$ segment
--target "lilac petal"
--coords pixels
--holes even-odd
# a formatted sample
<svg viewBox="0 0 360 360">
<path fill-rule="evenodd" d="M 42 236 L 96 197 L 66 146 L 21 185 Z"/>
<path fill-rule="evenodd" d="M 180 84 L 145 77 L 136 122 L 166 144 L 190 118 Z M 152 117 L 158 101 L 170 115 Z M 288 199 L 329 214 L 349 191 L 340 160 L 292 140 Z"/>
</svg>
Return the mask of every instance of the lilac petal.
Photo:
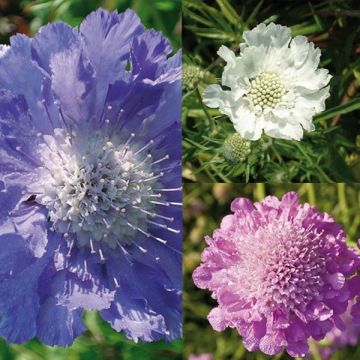
<svg viewBox="0 0 360 360">
<path fill-rule="evenodd" d="M 287 344 L 286 343 L 285 337 L 283 331 L 279 330 L 273 332 L 267 331 L 266 335 L 261 338 L 260 340 L 259 347 L 261 351 L 268 355 L 274 355 L 282 351 L 283 347 Z"/>
<path fill-rule="evenodd" d="M 215 307 L 217 308 L 212 309 L 208 315 L 207 317 L 212 327 L 217 331 L 223 331 L 228 325 L 229 327 L 229 321 L 225 319 L 225 312 L 219 307 Z"/>
<path fill-rule="evenodd" d="M 334 289 L 338 290 L 342 288 L 344 285 L 346 280 L 344 275 L 341 273 L 335 273 L 331 274 L 328 274 L 326 278 Z"/>
<path fill-rule="evenodd" d="M 231 210 L 234 212 L 239 211 L 237 210 L 244 211 L 252 211 L 254 208 L 253 203 L 249 200 L 245 198 L 237 198 L 231 202 Z"/>
<path fill-rule="evenodd" d="M 263 345 L 261 346 L 265 346 L 264 343 L 267 340 L 263 340 L 263 338 L 266 332 L 266 323 L 263 319 L 263 321 L 257 321 L 252 323 L 248 329 L 248 331 L 246 335 L 244 335 L 243 343 L 246 349 L 250 351 L 254 351 L 258 349 L 260 341 L 259 340 L 260 338 Z"/>
</svg>

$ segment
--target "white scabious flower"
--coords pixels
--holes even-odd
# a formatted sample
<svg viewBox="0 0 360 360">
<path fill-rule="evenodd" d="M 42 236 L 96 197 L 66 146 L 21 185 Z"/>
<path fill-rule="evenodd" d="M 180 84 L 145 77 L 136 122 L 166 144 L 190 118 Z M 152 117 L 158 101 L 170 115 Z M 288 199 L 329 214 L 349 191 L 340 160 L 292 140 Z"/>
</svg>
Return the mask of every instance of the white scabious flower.
<svg viewBox="0 0 360 360">
<path fill-rule="evenodd" d="M 227 62 L 222 75 L 222 85 L 229 88 L 225 90 L 219 85 L 210 85 L 205 91 L 203 102 L 211 108 L 217 108 L 231 119 L 237 132 L 244 138 L 250 140 L 260 139 L 263 129 L 266 135 L 276 138 L 300 140 L 303 136 L 303 129 L 312 132 L 315 128 L 312 122 L 313 116 L 325 109 L 325 100 L 329 95 L 329 88 L 328 84 L 331 77 L 326 69 L 318 69 L 320 57 L 320 49 L 315 49 L 314 44 L 310 42 L 303 36 L 297 36 L 291 40 L 290 28 L 272 23 L 268 25 L 261 24 L 250 31 L 244 32 L 243 37 L 245 42 L 240 45 L 240 56 L 236 57 L 233 51 L 225 46 L 221 46 L 217 54 Z"/>
</svg>

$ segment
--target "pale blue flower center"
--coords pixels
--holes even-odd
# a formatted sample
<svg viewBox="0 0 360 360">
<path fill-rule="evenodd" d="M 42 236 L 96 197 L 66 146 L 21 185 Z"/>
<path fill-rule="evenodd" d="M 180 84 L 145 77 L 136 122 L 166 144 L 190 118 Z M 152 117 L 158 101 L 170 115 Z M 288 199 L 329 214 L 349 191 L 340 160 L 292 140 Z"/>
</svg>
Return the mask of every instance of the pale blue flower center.
<svg viewBox="0 0 360 360">
<path fill-rule="evenodd" d="M 142 147 L 137 145 L 132 133 L 128 139 L 119 146 L 108 140 L 94 136 L 91 141 L 84 141 L 78 146 L 72 146 L 77 139 L 59 130 L 55 137 L 47 137 L 47 143 L 42 146 L 42 159 L 47 169 L 46 175 L 43 179 L 44 187 L 43 194 L 37 195 L 37 200 L 48 208 L 53 230 L 64 234 L 65 238 L 73 239 L 78 246 L 89 246 L 92 250 L 98 248 L 101 242 L 105 241 L 111 247 L 115 248 L 120 240 L 123 243 L 130 243 L 136 232 L 140 232 L 147 236 L 152 236 L 147 231 L 149 218 L 154 217 L 153 211 L 157 201 L 162 195 L 156 191 L 159 177 L 164 176 L 162 172 L 153 173 L 152 168 L 153 162 L 151 154 L 147 152 L 154 142 L 150 141 Z"/>
</svg>

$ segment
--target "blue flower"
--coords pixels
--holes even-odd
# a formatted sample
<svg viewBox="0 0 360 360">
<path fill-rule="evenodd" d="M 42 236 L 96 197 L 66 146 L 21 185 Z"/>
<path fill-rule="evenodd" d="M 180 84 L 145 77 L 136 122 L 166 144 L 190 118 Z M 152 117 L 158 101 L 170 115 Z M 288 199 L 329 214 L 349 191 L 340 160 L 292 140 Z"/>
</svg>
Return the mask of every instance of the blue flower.
<svg viewBox="0 0 360 360">
<path fill-rule="evenodd" d="M 181 53 L 171 56 L 172 48 L 161 34 L 153 30 L 145 30 L 136 14 L 129 10 L 121 14 L 98 10 L 87 17 L 78 29 L 62 23 L 53 23 L 41 28 L 33 39 L 19 34 L 11 38 L 11 47 L 0 47 L 0 335 L 10 342 L 20 343 L 36 337 L 46 344 L 67 346 L 86 329 L 81 319 L 84 310 L 95 309 L 118 331 L 123 331 L 127 337 L 136 341 L 172 340 L 181 337 L 181 201 L 181 133 L 180 116 L 181 94 Z"/>
</svg>

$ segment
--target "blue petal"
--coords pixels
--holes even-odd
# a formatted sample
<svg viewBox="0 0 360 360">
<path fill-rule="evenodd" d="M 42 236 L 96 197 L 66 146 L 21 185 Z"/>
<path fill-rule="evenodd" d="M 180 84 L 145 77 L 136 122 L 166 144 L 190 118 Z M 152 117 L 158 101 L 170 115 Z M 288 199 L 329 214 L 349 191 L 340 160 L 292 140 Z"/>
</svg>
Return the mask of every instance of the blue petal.
<svg viewBox="0 0 360 360">
<path fill-rule="evenodd" d="M 131 57 L 132 73 L 140 76 L 143 78 L 154 79 L 158 69 L 167 58 L 167 56 L 171 53 L 172 49 L 168 41 L 161 33 L 154 30 L 149 30 L 134 38 L 131 48 Z"/>
<path fill-rule="evenodd" d="M 94 112 L 95 94 L 94 81 L 95 75 L 94 70 L 88 59 L 84 55 L 83 51 L 77 47 L 73 47 L 68 50 L 54 55 L 51 60 L 50 65 L 52 73 L 52 88 L 55 96 L 64 114 L 74 123 L 86 125 L 90 119 Z"/>
<path fill-rule="evenodd" d="M 6 234 L 0 236 L 0 245 L 1 249 L 0 256 L 0 277 L 2 281 L 10 278 L 13 274 L 21 271 L 32 263 L 29 250 L 25 246 L 22 238 L 17 235 L 13 234 Z"/>
<path fill-rule="evenodd" d="M 22 271 L 17 273 L 12 277 L 2 282 L 0 289 L 0 307 L 1 311 L 0 324 L 0 336 L 5 337 L 8 342 L 19 343 L 29 340 L 35 336 L 36 332 L 36 319 L 39 308 L 39 298 L 37 294 L 38 280 L 41 273 L 45 266 L 45 261 L 42 259 L 33 263 Z"/>
<path fill-rule="evenodd" d="M 37 133 L 34 127 L 33 120 L 29 113 L 28 107 L 23 96 L 14 96 L 9 90 L 0 90 L 0 146 L 4 155 L 3 159 L 0 158 L 0 168 L 2 175 L 14 171 L 27 171 L 39 165 L 37 150 L 37 146 L 39 141 L 36 135 Z"/>
<path fill-rule="evenodd" d="M 80 26 L 80 30 L 85 46 L 85 51 L 96 72 L 96 104 L 95 108 L 97 112 L 94 114 L 99 120 L 99 116 L 104 106 L 105 99 L 109 85 L 119 79 L 125 68 L 129 55 L 130 44 L 133 37 L 145 31 L 137 15 L 133 11 L 129 10 L 119 15 L 115 12 L 111 13 L 100 9 L 87 16 Z"/>
<path fill-rule="evenodd" d="M 121 261 L 121 257 L 115 254 L 109 254 L 108 263 L 109 272 L 112 276 L 116 277 L 120 285 L 117 292 L 116 297 L 117 302 L 114 303 L 110 309 L 102 311 L 103 317 L 111 323 L 116 330 L 124 329 L 127 336 L 135 340 L 139 338 L 144 341 L 156 340 L 160 338 L 167 340 L 175 339 L 181 337 L 181 290 L 173 289 L 173 285 L 169 277 L 156 265 L 156 261 L 152 262 L 151 266 L 148 266 L 135 260 L 131 265 L 126 261 Z M 143 337 L 139 336 L 139 323 L 143 323 L 144 332 Z M 152 326 L 150 314 L 156 322 L 156 331 Z M 159 327 L 158 320 L 163 318 L 164 324 Z"/>
<path fill-rule="evenodd" d="M 48 242 L 48 225 L 47 220 L 48 212 L 46 208 L 38 205 L 24 202 L 10 212 L 11 219 L 14 224 L 16 232 L 21 236 L 29 249 L 35 257 L 42 257 L 45 253 Z"/>
<path fill-rule="evenodd" d="M 162 315 L 154 314 L 146 310 L 146 301 L 134 298 L 128 297 L 125 291 L 119 291 L 116 296 L 116 300 L 110 309 L 101 311 L 101 316 L 111 324 L 116 331 L 124 331 L 126 337 L 137 342 L 140 338 L 141 341 L 148 342 L 162 339 L 162 334 L 166 331 L 166 327 L 164 319 Z"/>
<path fill-rule="evenodd" d="M 0 230 L 2 225 L 6 222 L 11 222 L 9 215 L 22 200 L 26 200 L 22 194 L 22 192 L 28 183 L 34 180 L 33 174 L 14 173 L 10 173 L 0 178 L 0 205 Z M 12 226 L 13 230 L 15 228 Z"/>
<path fill-rule="evenodd" d="M 48 297 L 45 302 L 41 304 L 37 321 L 37 331 L 36 335 L 39 340 L 48 345 L 70 346 L 76 337 L 82 334 L 86 329 L 86 328 L 81 319 L 83 311 L 82 309 L 70 310 L 64 306 L 58 305 L 55 297 Z"/>
<path fill-rule="evenodd" d="M 55 256 L 55 264 L 54 271 L 57 271 L 51 280 L 50 288 L 58 300 L 58 304 L 68 307 L 69 309 L 80 308 L 84 308 L 90 310 L 101 310 L 109 307 L 114 298 L 114 291 L 110 290 L 107 281 L 106 275 L 104 272 L 103 264 L 97 262 L 94 256 L 90 254 L 90 250 L 73 248 L 70 257 L 68 253 L 67 245 L 62 242 L 56 251 Z"/>
<path fill-rule="evenodd" d="M 31 45 L 31 52 L 32 58 L 46 74 L 50 75 L 50 60 L 53 55 L 68 49 L 73 45 L 79 43 L 78 32 L 77 30 L 64 23 L 52 23 L 45 26 L 41 27 L 33 39 Z"/>
<path fill-rule="evenodd" d="M 30 39 L 23 35 L 16 35 L 11 38 L 11 47 L 4 56 L 0 58 L 0 88 L 9 89 L 14 95 L 23 95 L 30 110 L 32 117 L 32 121 L 37 131 L 48 134 L 52 132 L 52 127 L 48 120 L 46 112 L 42 102 L 41 88 L 42 76 L 41 72 L 31 59 L 30 49 L 31 43 Z"/>
</svg>

